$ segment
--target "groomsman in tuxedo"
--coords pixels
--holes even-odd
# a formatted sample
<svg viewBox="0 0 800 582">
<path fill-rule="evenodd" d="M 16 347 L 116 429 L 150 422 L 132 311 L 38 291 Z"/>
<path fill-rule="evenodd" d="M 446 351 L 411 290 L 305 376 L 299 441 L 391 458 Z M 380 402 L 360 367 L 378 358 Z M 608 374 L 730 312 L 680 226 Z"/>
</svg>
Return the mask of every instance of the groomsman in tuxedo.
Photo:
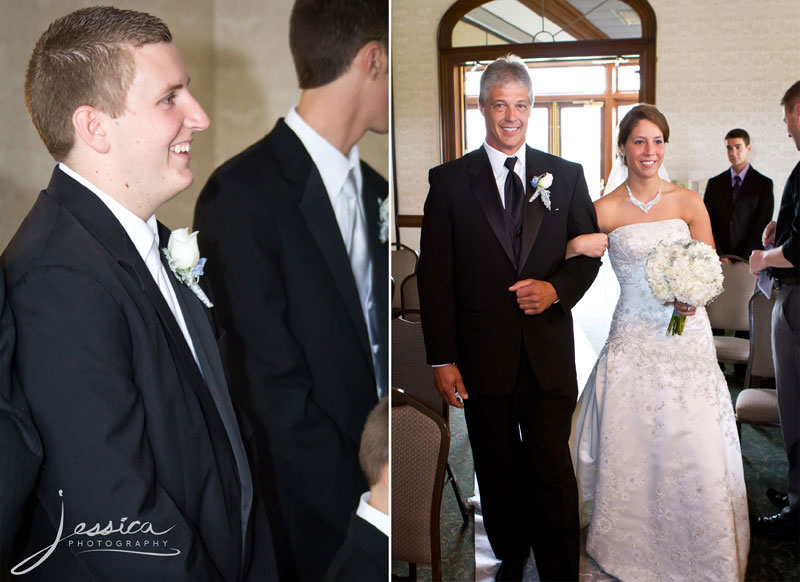
<svg viewBox="0 0 800 582">
<path fill-rule="evenodd" d="M 464 406 L 487 533 L 495 555 L 502 560 L 496 580 L 519 580 L 532 545 L 541 580 L 578 580 L 579 531 L 577 487 L 568 446 L 572 415 L 577 397 L 571 309 L 588 288 L 599 270 L 600 260 L 581 256 L 564 260 L 567 241 L 580 234 L 597 232 L 598 225 L 581 166 L 526 146 L 526 131 L 533 101 L 531 79 L 524 63 L 511 55 L 489 65 L 481 77 L 479 103 L 487 127 L 483 147 L 429 171 L 430 190 L 424 208 L 418 276 L 422 322 L 429 364 L 434 365 L 435 384 L 447 403 L 459 407 Z"/>
<path fill-rule="evenodd" d="M 747 258 L 753 250 L 762 250 L 761 233 L 772 218 L 774 205 L 773 184 L 772 180 L 757 171 L 748 161 L 751 150 L 750 135 L 743 129 L 732 129 L 725 135 L 727 155 L 732 167 L 709 180 L 704 195 L 704 200 L 711 221 L 712 231 L 718 254 L 723 255 L 730 254 Z M 730 262 L 729 258 L 723 261 Z"/>
<path fill-rule="evenodd" d="M 196 249 L 158 223 L 153 212 L 193 182 L 189 153 L 195 134 L 209 127 L 208 117 L 188 90 L 189 77 L 167 25 L 149 14 L 107 7 L 84 8 L 54 21 L 38 41 L 29 62 L 25 84 L 26 105 L 43 142 L 59 164 L 3 255 L 10 303 L 18 328 L 13 370 L 28 401 L 43 443 L 43 461 L 34 508 L 23 524 L 22 549 L 13 557 L 11 573 L 33 580 L 103 580 L 262 581 L 278 577 L 266 516 L 259 504 L 239 423 L 231 401 L 209 309 L 201 300 L 202 289 L 191 289 L 177 278 L 197 265 Z"/>
<path fill-rule="evenodd" d="M 218 312 L 230 341 L 229 361 L 237 399 L 253 418 L 262 462 L 262 490 L 275 536 L 281 579 L 320 581 L 347 534 L 350 513 L 367 486 L 358 464 L 359 439 L 368 413 L 388 389 L 388 249 L 380 209 L 388 194 L 387 182 L 359 159 L 358 142 L 367 131 L 388 132 L 388 3 L 384 0 L 297 0 L 291 13 L 289 39 L 302 95 L 299 101 L 268 135 L 222 165 L 210 178 L 198 200 L 195 217 L 202 251 L 209 257 L 208 276 L 220 306 Z"/>
<path fill-rule="evenodd" d="M 756 275 L 767 268 L 778 291 L 772 314 L 772 345 L 781 428 L 788 461 L 788 492 L 785 496 L 770 490 L 767 495 L 780 510 L 776 515 L 757 517 L 753 525 L 754 533 L 773 539 L 800 541 L 800 358 L 800 249 L 800 161 L 788 177 L 780 204 L 777 223 L 771 222 L 764 231 L 764 244 L 771 243 L 775 247 L 765 251 L 754 250 L 750 258 L 751 274 Z M 796 81 L 786 92 L 781 102 L 784 109 L 784 119 L 790 136 L 800 152 L 800 81 Z"/>
<path fill-rule="evenodd" d="M 13 317 L 5 299 L 5 282 L 4 271 L 0 266 L 0 580 L 4 582 L 10 579 L 9 557 L 14 539 L 40 467 L 42 452 L 40 437 L 31 419 L 30 411 L 18 385 L 12 382 L 11 367 L 15 341 L 15 331 Z"/>
</svg>

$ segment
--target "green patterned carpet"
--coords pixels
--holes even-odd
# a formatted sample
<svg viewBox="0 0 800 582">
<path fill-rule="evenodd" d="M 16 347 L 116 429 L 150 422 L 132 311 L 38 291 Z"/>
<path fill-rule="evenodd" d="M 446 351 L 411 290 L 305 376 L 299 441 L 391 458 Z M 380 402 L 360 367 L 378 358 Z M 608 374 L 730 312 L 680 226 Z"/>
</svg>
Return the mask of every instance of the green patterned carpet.
<svg viewBox="0 0 800 582">
<path fill-rule="evenodd" d="M 742 429 L 742 446 L 750 516 L 771 514 L 774 510 L 764 493 L 769 486 L 785 491 L 787 464 L 779 429 L 745 425 Z M 448 486 L 444 493 L 441 518 L 442 564 L 444 580 L 455 582 L 474 582 L 474 534 L 472 518 L 468 524 L 464 524 L 452 491 L 452 487 Z M 781 582 L 800 581 L 800 560 L 797 543 L 788 542 L 771 542 L 753 535 L 752 539 L 746 579 L 753 582 Z M 451 439 L 450 462 L 465 498 L 473 495 L 473 474 L 472 459 L 463 414 L 454 408 L 451 413 Z M 408 574 L 407 563 L 393 562 L 393 579 L 404 579 Z M 730 375 L 726 375 L 734 400 L 742 385 Z M 430 567 L 419 566 L 417 571 L 418 579 L 424 581 L 431 580 Z"/>
</svg>

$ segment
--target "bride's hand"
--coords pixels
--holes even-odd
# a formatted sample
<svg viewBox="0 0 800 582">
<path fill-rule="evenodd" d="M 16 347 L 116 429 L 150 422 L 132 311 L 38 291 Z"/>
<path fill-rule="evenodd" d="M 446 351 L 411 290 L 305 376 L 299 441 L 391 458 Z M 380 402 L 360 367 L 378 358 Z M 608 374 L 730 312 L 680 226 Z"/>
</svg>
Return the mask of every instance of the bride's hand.
<svg viewBox="0 0 800 582">
<path fill-rule="evenodd" d="M 575 256 L 582 255 L 590 257 L 598 258 L 602 257 L 606 249 L 608 237 L 605 233 L 591 233 L 589 234 L 580 235 L 568 241 L 565 259 L 569 259 Z"/>
<path fill-rule="evenodd" d="M 697 311 L 695 307 L 686 303 L 675 300 L 673 303 L 676 312 L 681 315 L 687 316 L 691 316 L 695 315 Z"/>
</svg>

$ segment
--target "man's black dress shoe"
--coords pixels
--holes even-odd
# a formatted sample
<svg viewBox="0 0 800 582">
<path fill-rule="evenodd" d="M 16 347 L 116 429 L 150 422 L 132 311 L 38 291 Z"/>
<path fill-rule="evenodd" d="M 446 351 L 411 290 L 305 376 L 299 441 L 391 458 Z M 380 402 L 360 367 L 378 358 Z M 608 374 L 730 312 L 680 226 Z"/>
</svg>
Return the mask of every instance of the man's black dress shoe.
<svg viewBox="0 0 800 582">
<path fill-rule="evenodd" d="M 495 577 L 495 582 L 521 582 L 522 580 L 526 559 L 519 558 L 521 559 L 513 559 L 503 560 L 499 568 Z"/>
<path fill-rule="evenodd" d="M 779 492 L 775 489 L 770 487 L 767 491 L 766 494 L 771 503 L 779 510 L 781 510 L 789 505 L 788 495 Z"/>
<path fill-rule="evenodd" d="M 800 528 L 788 525 L 780 513 L 775 515 L 756 517 L 752 524 L 753 532 L 773 541 L 792 541 L 796 542 L 800 541 Z"/>
</svg>

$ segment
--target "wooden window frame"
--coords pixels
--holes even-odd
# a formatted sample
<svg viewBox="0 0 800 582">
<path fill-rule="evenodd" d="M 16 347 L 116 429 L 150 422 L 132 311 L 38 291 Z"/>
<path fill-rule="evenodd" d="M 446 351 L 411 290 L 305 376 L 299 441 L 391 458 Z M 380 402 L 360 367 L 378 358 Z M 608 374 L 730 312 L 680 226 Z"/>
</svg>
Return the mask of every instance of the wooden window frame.
<svg viewBox="0 0 800 582">
<path fill-rule="evenodd" d="M 441 121 L 441 157 L 443 162 L 453 160 L 458 156 L 462 140 L 460 119 L 463 114 L 461 100 L 463 91 L 459 67 L 473 61 L 491 61 L 512 51 L 522 59 L 549 59 L 569 57 L 607 57 L 611 55 L 639 54 L 640 82 L 639 102 L 655 103 L 656 63 L 656 20 L 654 11 L 646 0 L 624 0 L 640 17 L 642 29 L 642 38 L 625 39 L 591 40 L 484 46 L 453 47 L 452 42 L 453 30 L 458 22 L 471 10 L 486 3 L 488 0 L 458 0 L 447 11 L 441 19 L 438 34 L 439 62 L 439 86 Z M 606 125 L 611 123 L 611 116 L 607 115 Z M 611 162 L 604 160 L 603 166 Z"/>
</svg>

